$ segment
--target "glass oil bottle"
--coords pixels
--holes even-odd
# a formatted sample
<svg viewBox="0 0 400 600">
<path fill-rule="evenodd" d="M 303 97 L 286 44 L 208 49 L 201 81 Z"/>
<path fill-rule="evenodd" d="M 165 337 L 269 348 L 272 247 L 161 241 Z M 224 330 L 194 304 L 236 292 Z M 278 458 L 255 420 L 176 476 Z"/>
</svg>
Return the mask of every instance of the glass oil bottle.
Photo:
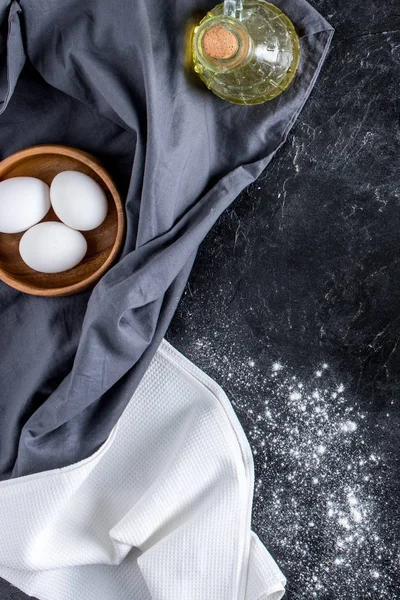
<svg viewBox="0 0 400 600">
<path fill-rule="evenodd" d="M 274 98 L 283 92 L 290 84 L 298 67 L 300 55 L 300 43 L 295 29 L 289 18 L 275 6 L 263 0 L 225 0 L 224 4 L 219 4 L 211 10 L 194 30 L 193 41 L 193 68 L 211 91 L 221 98 L 237 104 L 248 105 L 259 104 Z"/>
</svg>

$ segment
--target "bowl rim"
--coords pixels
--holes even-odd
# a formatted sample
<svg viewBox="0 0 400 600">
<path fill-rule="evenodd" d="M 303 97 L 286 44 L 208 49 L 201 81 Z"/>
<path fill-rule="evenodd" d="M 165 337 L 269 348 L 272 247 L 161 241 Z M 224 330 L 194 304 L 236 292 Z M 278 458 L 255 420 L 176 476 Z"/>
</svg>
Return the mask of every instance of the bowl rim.
<svg viewBox="0 0 400 600">
<path fill-rule="evenodd" d="M 100 178 L 109 191 L 115 204 L 117 216 L 117 230 L 115 239 L 107 258 L 93 273 L 76 283 L 54 288 L 42 288 L 26 282 L 21 282 L 18 278 L 11 275 L 0 266 L 0 280 L 15 289 L 31 295 L 53 297 L 67 296 L 81 292 L 91 287 L 108 271 L 120 252 L 125 235 L 126 228 L 124 207 L 119 193 L 113 181 L 98 158 L 83 150 L 59 144 L 43 144 L 29 147 L 14 153 L 0 161 L 0 181 L 2 181 L 2 173 L 14 164 L 28 157 L 44 154 L 56 154 L 72 158 L 90 167 Z"/>
</svg>

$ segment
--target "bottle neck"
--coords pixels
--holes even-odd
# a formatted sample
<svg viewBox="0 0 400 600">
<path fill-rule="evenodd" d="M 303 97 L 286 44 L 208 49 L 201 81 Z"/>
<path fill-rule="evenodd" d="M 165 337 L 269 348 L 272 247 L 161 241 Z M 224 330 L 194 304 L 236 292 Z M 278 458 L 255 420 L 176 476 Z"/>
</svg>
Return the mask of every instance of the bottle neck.
<svg viewBox="0 0 400 600">
<path fill-rule="evenodd" d="M 224 0 L 223 12 L 225 16 L 236 19 L 241 20 L 241 18 L 243 7 L 243 0 Z"/>
</svg>

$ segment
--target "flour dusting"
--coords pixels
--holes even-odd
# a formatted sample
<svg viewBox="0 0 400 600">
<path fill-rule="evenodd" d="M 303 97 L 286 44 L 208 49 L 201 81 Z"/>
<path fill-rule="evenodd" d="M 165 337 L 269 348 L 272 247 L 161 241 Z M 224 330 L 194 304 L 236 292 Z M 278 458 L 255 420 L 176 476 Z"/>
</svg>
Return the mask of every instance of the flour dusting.
<svg viewBox="0 0 400 600">
<path fill-rule="evenodd" d="M 236 350 L 234 345 L 224 348 L 208 339 L 199 339 L 192 358 L 225 388 L 245 428 L 253 451 L 256 469 L 254 515 L 254 527 L 289 579 L 287 600 L 380 600 L 392 598 L 400 568 L 400 555 L 396 538 L 383 517 L 386 462 L 366 441 L 367 416 L 354 399 L 348 396 L 344 383 L 336 380 L 334 371 L 324 362 L 300 377 L 282 360 L 260 361 L 252 357 L 242 360 L 242 349 Z"/>
</svg>

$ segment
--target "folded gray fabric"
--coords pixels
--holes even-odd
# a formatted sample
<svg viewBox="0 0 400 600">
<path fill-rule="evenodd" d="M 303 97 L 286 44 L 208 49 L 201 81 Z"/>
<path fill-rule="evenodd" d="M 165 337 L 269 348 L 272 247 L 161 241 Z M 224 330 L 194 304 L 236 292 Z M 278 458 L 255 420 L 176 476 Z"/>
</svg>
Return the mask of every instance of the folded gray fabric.
<svg viewBox="0 0 400 600">
<path fill-rule="evenodd" d="M 293 21 L 301 38 L 301 64 L 293 83 L 285 93 L 267 104 L 250 107 L 233 106 L 213 96 L 208 90 L 193 84 L 184 69 L 184 44 L 186 24 L 196 10 L 203 14 L 214 5 L 211 0 L 94 0 L 0 0 L 0 156 L 37 143 L 61 143 L 82 148 L 102 158 L 126 199 L 127 235 L 122 258 L 91 292 L 67 298 L 49 299 L 24 295 L 0 284 L 0 363 L 0 476 L 8 478 L 64 466 L 89 456 L 104 442 L 132 395 L 164 335 L 183 290 L 199 244 L 219 216 L 244 187 L 256 179 L 283 142 L 310 93 L 326 55 L 332 35 L 331 26 L 304 0 L 281 0 L 276 3 Z"/>
</svg>

